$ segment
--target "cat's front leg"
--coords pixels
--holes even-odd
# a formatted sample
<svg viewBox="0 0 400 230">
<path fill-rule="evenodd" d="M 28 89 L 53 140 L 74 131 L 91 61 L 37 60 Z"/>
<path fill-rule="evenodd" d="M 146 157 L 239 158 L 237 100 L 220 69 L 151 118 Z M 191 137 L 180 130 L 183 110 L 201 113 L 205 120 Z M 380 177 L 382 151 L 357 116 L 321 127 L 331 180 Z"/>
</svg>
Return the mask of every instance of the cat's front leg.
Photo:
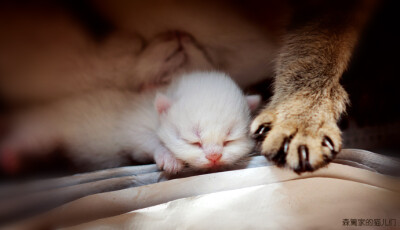
<svg viewBox="0 0 400 230">
<path fill-rule="evenodd" d="M 295 23 L 302 22 L 301 26 L 294 23 L 285 38 L 284 43 L 277 61 L 274 94 L 270 102 L 251 124 L 251 131 L 260 141 L 261 153 L 278 165 L 289 167 L 298 173 L 315 170 L 329 163 L 340 150 L 342 144 L 340 131 L 337 125 L 337 121 L 345 109 L 348 98 L 347 94 L 340 84 L 339 80 L 348 63 L 358 33 L 359 19 L 353 17 L 357 13 L 349 7 L 348 11 L 344 10 L 339 14 L 334 12 L 330 15 L 316 10 L 317 15 L 306 15 L 313 20 L 305 21 L 301 18 L 294 18 Z M 325 9 L 332 9 L 332 7 L 325 7 Z"/>
</svg>

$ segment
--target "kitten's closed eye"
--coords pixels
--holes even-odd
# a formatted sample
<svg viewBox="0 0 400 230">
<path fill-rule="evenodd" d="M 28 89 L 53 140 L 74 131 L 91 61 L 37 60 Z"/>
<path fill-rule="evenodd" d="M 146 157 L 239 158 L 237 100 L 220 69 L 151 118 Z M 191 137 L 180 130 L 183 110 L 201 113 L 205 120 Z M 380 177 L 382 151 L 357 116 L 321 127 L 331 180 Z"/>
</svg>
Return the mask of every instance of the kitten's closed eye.
<svg viewBox="0 0 400 230">
<path fill-rule="evenodd" d="M 196 142 L 192 142 L 187 140 L 185 140 L 187 143 L 193 146 L 195 146 L 201 148 L 203 147 L 201 142 L 197 141 Z M 227 140 L 223 142 L 223 145 L 224 147 L 234 142 L 234 140 Z"/>
<path fill-rule="evenodd" d="M 197 141 L 193 142 L 194 141 L 185 140 L 187 143 L 193 146 L 195 146 L 201 148 L 203 147 L 201 142 Z M 228 145 L 233 143 L 236 140 L 227 140 L 223 142 L 223 145 L 224 147 Z"/>
<path fill-rule="evenodd" d="M 200 148 L 202 148 L 202 143 L 200 142 L 194 142 L 190 143 L 191 145 L 196 146 Z"/>
<path fill-rule="evenodd" d="M 202 148 L 202 143 L 199 141 L 191 141 L 184 139 L 183 138 L 184 141 L 193 146 L 197 147 Z"/>
<path fill-rule="evenodd" d="M 223 142 L 223 145 L 224 147 L 232 143 L 233 142 L 235 141 L 233 140 L 227 140 Z"/>
</svg>

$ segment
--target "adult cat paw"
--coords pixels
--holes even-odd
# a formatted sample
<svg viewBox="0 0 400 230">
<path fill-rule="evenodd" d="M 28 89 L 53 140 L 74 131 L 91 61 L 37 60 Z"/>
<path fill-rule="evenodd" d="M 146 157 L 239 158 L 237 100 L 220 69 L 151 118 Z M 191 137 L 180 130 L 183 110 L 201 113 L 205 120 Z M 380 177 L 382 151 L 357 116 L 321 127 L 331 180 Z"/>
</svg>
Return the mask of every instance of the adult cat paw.
<svg viewBox="0 0 400 230">
<path fill-rule="evenodd" d="M 299 100 L 286 100 L 272 106 L 265 108 L 255 119 L 251 125 L 251 132 L 256 139 L 260 141 L 259 145 L 261 153 L 281 167 L 286 166 L 298 173 L 309 171 L 313 171 L 328 164 L 336 155 L 340 151 L 341 145 L 341 133 L 336 123 L 336 118 L 330 109 L 329 102 L 323 106 L 319 103 L 311 103 L 303 98 Z"/>
</svg>

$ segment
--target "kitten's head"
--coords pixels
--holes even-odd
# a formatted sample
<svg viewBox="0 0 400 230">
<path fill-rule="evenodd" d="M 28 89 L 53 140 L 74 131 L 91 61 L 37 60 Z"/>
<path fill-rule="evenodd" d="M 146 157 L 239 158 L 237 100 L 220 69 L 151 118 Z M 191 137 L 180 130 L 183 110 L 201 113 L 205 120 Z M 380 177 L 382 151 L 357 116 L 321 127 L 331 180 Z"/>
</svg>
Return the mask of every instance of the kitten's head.
<svg viewBox="0 0 400 230">
<path fill-rule="evenodd" d="M 163 144 L 173 153 L 175 157 L 187 163 L 192 167 L 200 169 L 217 168 L 224 166 L 232 165 L 240 159 L 244 157 L 252 151 L 254 144 L 252 140 L 249 136 L 248 128 L 250 121 L 250 111 L 258 107 L 260 100 L 260 96 L 244 96 L 242 92 L 234 82 L 224 74 L 218 73 L 197 73 L 183 76 L 167 94 L 158 94 L 154 103 L 159 115 L 160 124 L 158 135 Z"/>
</svg>

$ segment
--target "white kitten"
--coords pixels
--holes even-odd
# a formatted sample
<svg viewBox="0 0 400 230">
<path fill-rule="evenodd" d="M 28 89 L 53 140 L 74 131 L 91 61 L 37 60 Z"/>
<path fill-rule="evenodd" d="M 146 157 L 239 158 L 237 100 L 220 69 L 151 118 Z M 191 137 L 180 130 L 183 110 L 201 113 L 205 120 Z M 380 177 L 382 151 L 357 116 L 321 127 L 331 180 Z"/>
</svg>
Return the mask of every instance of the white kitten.
<svg viewBox="0 0 400 230">
<path fill-rule="evenodd" d="M 69 157 L 76 166 L 91 170 L 118 166 L 127 164 L 131 159 L 143 163 L 154 160 L 159 167 L 171 173 L 181 171 L 185 162 L 196 169 L 204 169 L 233 164 L 252 150 L 254 142 L 249 138 L 248 129 L 250 118 L 250 109 L 256 108 L 260 102 L 260 96 L 249 96 L 245 97 L 237 85 L 225 74 L 214 72 L 200 73 L 185 74 L 166 88 L 157 93 L 155 91 L 138 94 L 127 91 L 111 90 L 104 90 L 67 99 L 39 109 L 20 115 L 14 124 L 13 131 L 9 137 L 1 146 L 2 154 L 33 152 L 50 152 L 56 145 L 62 145 Z"/>
<path fill-rule="evenodd" d="M 175 157 L 197 168 L 207 168 L 222 165 L 229 165 L 234 163 L 252 150 L 253 144 L 248 135 L 248 125 L 250 121 L 250 109 L 255 109 L 258 105 L 260 101 L 260 96 L 249 96 L 245 97 L 239 88 L 230 78 L 223 74 L 219 73 L 195 73 L 182 78 L 177 84 L 170 87 L 165 95 L 159 95 L 156 97 L 155 104 L 159 114 L 160 125 L 157 131 L 158 136 L 163 144 L 172 152 Z"/>
</svg>

